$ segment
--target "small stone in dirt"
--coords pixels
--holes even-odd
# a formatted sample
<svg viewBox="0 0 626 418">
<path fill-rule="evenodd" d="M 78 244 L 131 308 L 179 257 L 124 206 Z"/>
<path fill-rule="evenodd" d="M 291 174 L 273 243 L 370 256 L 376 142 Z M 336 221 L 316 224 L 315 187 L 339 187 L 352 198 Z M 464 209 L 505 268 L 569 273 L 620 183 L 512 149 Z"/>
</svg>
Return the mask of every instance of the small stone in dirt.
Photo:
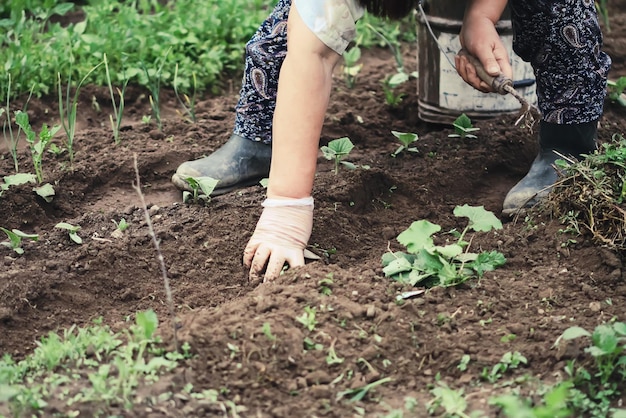
<svg viewBox="0 0 626 418">
<path fill-rule="evenodd" d="M 160 140 L 164 138 L 165 138 L 165 134 L 159 130 L 157 129 L 153 130 L 152 129 L 149 133 L 150 138 L 154 140 Z"/>
<path fill-rule="evenodd" d="M 12 316 L 13 311 L 7 308 L 0 308 L 0 321 L 2 321 L 10 319 Z"/>
<path fill-rule="evenodd" d="M 305 378 L 307 383 L 309 386 L 330 383 L 332 380 L 331 376 L 323 370 L 316 370 L 308 374 L 307 374 Z"/>
<path fill-rule="evenodd" d="M 597 312 L 601 311 L 602 307 L 600 302 L 594 301 L 595 302 L 590 302 L 589 307 L 592 312 Z"/>
<path fill-rule="evenodd" d="M 395 238 L 396 236 L 395 230 L 391 227 L 389 226 L 382 228 L 382 235 L 385 240 L 391 240 Z"/>
<path fill-rule="evenodd" d="M 328 385 L 318 385 L 316 386 L 315 386 L 310 389 L 310 393 L 314 398 L 319 399 L 326 399 L 330 398 L 331 393 L 330 389 Z"/>
<path fill-rule="evenodd" d="M 154 216 L 160 209 L 160 207 L 156 205 L 152 205 L 149 209 L 148 212 L 150 216 Z"/>
<path fill-rule="evenodd" d="M 367 308 L 366 315 L 367 318 L 374 318 L 376 315 L 376 310 L 375 306 L 371 305 L 370 304 Z"/>
</svg>

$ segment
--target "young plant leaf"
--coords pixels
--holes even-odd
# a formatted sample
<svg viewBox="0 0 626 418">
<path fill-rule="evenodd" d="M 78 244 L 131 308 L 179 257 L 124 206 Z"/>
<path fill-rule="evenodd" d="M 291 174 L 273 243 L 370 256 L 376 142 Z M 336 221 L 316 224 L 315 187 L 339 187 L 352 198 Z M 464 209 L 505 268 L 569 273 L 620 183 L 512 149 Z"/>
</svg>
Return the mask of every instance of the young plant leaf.
<svg viewBox="0 0 626 418">
<path fill-rule="evenodd" d="M 424 248 L 429 248 L 434 246 L 433 242 L 432 235 L 441 230 L 441 227 L 426 220 L 420 220 L 412 223 L 410 227 L 399 235 L 398 234 L 397 240 L 400 244 L 404 245 L 410 253 L 415 253 Z"/>
<path fill-rule="evenodd" d="M 76 232 L 82 228 L 79 226 L 75 226 L 71 224 L 64 222 L 60 222 L 55 225 L 55 227 L 60 229 L 64 229 L 68 231 L 69 237 L 72 241 L 79 245 L 83 242 L 81 237 Z"/>
<path fill-rule="evenodd" d="M 464 206 L 456 206 L 453 212 L 456 217 L 465 217 L 469 218 L 469 227 L 475 231 L 479 232 L 488 232 L 494 229 L 502 229 L 502 223 L 492 212 L 485 210 L 484 206 L 470 206 L 466 204 Z"/>
</svg>

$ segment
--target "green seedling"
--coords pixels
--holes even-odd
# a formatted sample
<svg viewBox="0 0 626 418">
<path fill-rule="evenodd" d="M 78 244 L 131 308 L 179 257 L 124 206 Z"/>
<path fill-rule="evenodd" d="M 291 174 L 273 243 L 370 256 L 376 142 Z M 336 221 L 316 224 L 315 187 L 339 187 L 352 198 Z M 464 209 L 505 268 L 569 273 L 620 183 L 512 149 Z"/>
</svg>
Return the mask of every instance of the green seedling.
<svg viewBox="0 0 626 418">
<path fill-rule="evenodd" d="M 323 349 L 323 345 L 319 343 L 315 343 L 311 338 L 307 337 L 305 337 L 303 341 L 303 346 L 304 350 L 309 351 L 313 351 L 311 350 L 318 351 L 322 351 Z"/>
<path fill-rule="evenodd" d="M 304 313 L 296 318 L 296 321 L 303 325 L 307 330 L 312 331 L 314 330 L 318 322 L 316 320 L 316 308 L 308 306 L 304 308 Z"/>
<path fill-rule="evenodd" d="M 122 121 L 125 102 L 124 101 L 124 96 L 130 78 L 125 78 L 122 89 L 116 88 L 120 100 L 116 102 L 109 69 L 106 52 L 103 56 L 103 62 L 105 67 L 106 79 L 107 84 L 111 98 L 113 114 L 109 115 L 110 122 L 113 133 L 115 143 L 120 144 L 120 130 Z"/>
<path fill-rule="evenodd" d="M 342 71 L 344 80 L 348 88 L 352 89 L 356 84 L 357 78 L 364 64 L 358 62 L 361 58 L 361 49 L 357 46 L 355 46 L 344 52 L 343 57 L 344 62 L 343 65 L 343 71 Z"/>
<path fill-rule="evenodd" d="M 435 414 L 437 410 L 441 408 L 445 411 L 446 416 L 451 417 L 470 418 L 465 412 L 468 406 L 465 398 L 463 389 L 455 390 L 448 387 L 444 382 L 438 381 L 438 386 L 432 389 L 431 392 L 434 396 L 434 398 L 428 402 L 427 407 L 430 415 Z"/>
<path fill-rule="evenodd" d="M 147 86 L 151 93 L 149 99 L 153 115 L 157 123 L 157 128 L 162 132 L 162 120 L 160 110 L 160 90 L 163 77 L 163 70 L 168 56 L 171 50 L 171 46 L 161 58 L 157 59 L 155 63 L 157 66 L 156 70 L 152 68 L 148 69 L 142 61 L 141 65 L 147 80 Z"/>
<path fill-rule="evenodd" d="M 220 181 L 210 177 L 190 177 L 185 179 L 185 180 L 192 190 L 192 192 L 186 191 L 183 192 L 183 202 L 191 202 L 195 203 L 204 202 L 206 205 L 211 199 L 211 194 L 219 182 Z"/>
<path fill-rule="evenodd" d="M 626 107 L 626 94 L 624 93 L 626 89 L 626 76 L 623 76 L 615 81 L 611 80 L 607 81 L 608 97 L 612 102 L 615 102 L 624 107 Z"/>
<path fill-rule="evenodd" d="M 351 169 L 356 168 L 356 165 L 350 162 L 342 161 L 352 150 L 355 147 L 348 137 L 344 137 L 330 141 L 327 146 L 322 146 L 320 149 L 326 159 L 334 162 L 334 173 L 338 175 L 339 169 L 339 164 L 342 164 Z"/>
<path fill-rule="evenodd" d="M 125 219 L 126 218 L 121 218 L 119 222 L 118 222 L 113 219 L 112 222 L 115 224 L 117 231 L 118 229 L 121 233 L 122 232 L 126 231 L 129 227 L 130 226 Z"/>
<path fill-rule="evenodd" d="M 397 108 L 402 101 L 405 95 L 404 93 L 397 93 L 396 95 L 395 89 L 399 86 L 409 80 L 409 75 L 403 72 L 400 72 L 395 74 L 388 76 L 382 81 L 382 85 L 385 99 L 385 103 L 392 108 Z"/>
<path fill-rule="evenodd" d="M 331 366 L 337 364 L 341 364 L 344 362 L 344 358 L 341 358 L 337 356 L 334 346 L 336 339 L 330 346 L 326 357 L 326 361 L 327 365 Z"/>
<path fill-rule="evenodd" d="M 55 225 L 56 228 L 63 229 L 67 231 L 71 240 L 77 244 L 82 244 L 82 239 L 77 232 L 82 228 L 79 226 L 75 226 L 71 224 L 64 222 L 60 222 Z"/>
<path fill-rule="evenodd" d="M 401 144 L 396 150 L 395 152 L 391 154 L 393 157 L 397 157 L 401 152 L 408 152 L 417 153 L 419 152 L 417 148 L 410 145 L 418 140 L 418 135 L 413 133 L 407 133 L 395 131 L 390 131 L 398 140 Z"/>
<path fill-rule="evenodd" d="M 93 325 L 86 327 L 73 326 L 59 334 L 51 332 L 40 340 L 33 352 L 18 362 L 14 360 L 7 354 L 0 359 L 0 401 L 6 416 L 45 416 L 50 415 L 45 408 L 50 404 L 58 403 L 69 406 L 63 416 L 78 416 L 75 412 L 78 408 L 90 407 L 93 412 L 90 416 L 103 416 L 109 405 L 130 409 L 136 406 L 138 387 L 145 383 L 149 385 L 159 380 L 160 376 L 173 370 L 181 360 L 189 359 L 189 345 L 182 346 L 182 352 L 166 351 L 162 346 L 162 342 L 156 334 L 158 319 L 153 311 L 137 312 L 135 323 L 119 332 L 115 333 L 102 323 L 102 318 L 93 321 Z M 194 393 L 191 387 L 186 387 L 185 392 L 192 398 L 208 401 L 206 392 Z"/>
<path fill-rule="evenodd" d="M 328 275 L 324 278 L 318 281 L 319 291 L 322 294 L 328 296 L 332 294 L 332 285 L 334 284 L 333 277 L 333 273 L 328 273 Z"/>
<path fill-rule="evenodd" d="M 523 364 L 527 364 L 527 359 L 520 352 L 514 351 L 516 352 L 508 352 L 504 354 L 499 362 L 490 369 L 486 367 L 482 370 L 481 379 L 485 380 L 491 383 L 495 383 L 498 380 L 503 377 L 505 373 L 518 367 Z"/>
<path fill-rule="evenodd" d="M 562 340 L 571 340 L 583 337 L 590 337 L 592 345 L 585 348 L 585 352 L 593 357 L 598 371 L 597 377 L 599 377 L 601 385 L 608 383 L 613 376 L 618 376 L 621 381 L 626 381 L 626 323 L 622 322 L 615 322 L 611 324 L 604 324 L 598 325 L 592 334 L 583 328 L 575 326 L 565 330 L 555 343 L 556 346 Z"/>
<path fill-rule="evenodd" d="M 5 119 L 3 122 L 3 136 L 13 160 L 15 173 L 19 173 L 18 146 L 22 130 L 20 127 L 15 134 L 10 118 L 11 110 L 10 112 L 11 92 L 11 74 L 8 72 L 8 83 L 7 87 L 5 108 L 0 108 L 0 117 L 5 115 Z M 26 111 L 26 106 L 29 102 L 32 96 L 33 89 L 31 89 L 30 93 L 25 105 L 24 112 Z"/>
<path fill-rule="evenodd" d="M 76 119 L 79 95 L 81 88 L 85 82 L 97 68 L 101 66 L 103 61 L 95 66 L 83 77 L 75 88 L 74 95 L 71 97 L 71 86 L 72 84 L 71 71 L 66 84 L 65 98 L 63 95 L 61 72 L 57 73 L 58 91 L 58 99 L 60 118 L 61 124 L 66 134 L 66 148 L 68 152 L 70 167 L 73 167 L 74 157 L 74 144 L 76 129 Z"/>
<path fill-rule="evenodd" d="M 542 398 L 543 401 L 533 405 L 530 400 L 524 400 L 513 394 L 507 394 L 494 397 L 489 399 L 489 404 L 500 407 L 505 417 L 512 418 L 565 418 L 573 416 L 573 412 L 568 405 L 571 389 L 573 385 L 569 380 L 556 385 L 547 392 Z"/>
<path fill-rule="evenodd" d="M 503 254 L 497 251 L 475 253 L 469 252 L 471 240 L 465 241 L 465 235 L 471 230 L 477 232 L 488 232 L 494 229 L 502 229 L 502 223 L 493 213 L 486 210 L 482 206 L 478 207 L 465 205 L 455 207 L 453 214 L 458 217 L 465 217 L 469 219 L 468 224 L 460 234 L 456 234 L 457 241 L 446 245 L 435 245 L 433 235 L 441 230 L 440 226 L 425 220 L 413 222 L 411 226 L 397 237 L 398 242 L 407 247 L 407 252 L 389 252 L 383 255 L 382 259 L 383 271 L 386 276 L 400 282 L 413 285 L 421 284 L 427 287 L 438 286 L 445 287 L 456 286 L 474 277 L 481 278 L 485 272 L 490 271 L 504 264 L 506 260 Z"/>
<path fill-rule="evenodd" d="M 173 85 L 175 94 L 184 111 L 184 113 L 188 116 L 188 120 L 193 123 L 197 122 L 196 110 L 195 109 L 197 94 L 197 80 L 195 71 L 192 75 L 193 84 L 192 89 L 192 93 L 191 98 L 188 94 L 183 94 L 182 98 L 178 91 L 179 81 L 178 76 L 179 64 L 177 63 L 175 68 L 174 79 Z M 180 114 L 180 111 L 176 111 Z"/>
<path fill-rule="evenodd" d="M 38 234 L 28 234 L 16 229 L 9 230 L 5 228 L 1 227 L 0 228 L 7 236 L 9 240 L 0 242 L 0 245 L 2 245 L 12 249 L 15 252 L 20 255 L 24 254 L 24 250 L 22 247 L 22 239 L 28 239 L 34 241 L 38 241 L 39 237 Z"/>
<path fill-rule="evenodd" d="M 471 133 L 480 130 L 480 128 L 473 127 L 472 123 L 470 119 L 467 115 L 463 113 L 454 121 L 453 126 L 455 130 L 455 134 L 449 134 L 448 137 L 451 138 L 459 138 L 463 139 L 468 138 L 477 138 L 477 136 Z"/>
<path fill-rule="evenodd" d="M 468 364 L 469 364 L 471 359 L 470 355 L 466 354 L 464 354 L 461 359 L 458 365 L 457 364 L 457 369 L 461 371 L 466 371 L 467 369 Z"/>
<path fill-rule="evenodd" d="M 264 322 L 262 327 L 262 331 L 263 333 L 270 342 L 275 342 L 277 338 L 276 337 L 272 332 L 271 330 L 271 326 L 269 322 Z"/>
<path fill-rule="evenodd" d="M 36 177 L 39 184 L 43 183 L 44 179 L 42 164 L 42 160 L 46 149 L 53 137 L 61 127 L 58 125 L 49 129 L 45 123 L 41 129 L 38 140 L 29 122 L 29 118 L 27 113 L 18 110 L 15 115 L 16 124 L 23 130 L 30 149 L 31 155 Z"/>
<path fill-rule="evenodd" d="M 32 183 L 36 183 L 36 176 L 31 173 L 18 173 L 13 175 L 5 176 L 2 183 L 0 183 L 0 197 L 4 191 L 8 190 L 10 186 L 18 186 L 23 184 Z"/>
<path fill-rule="evenodd" d="M 366 385 L 362 387 L 355 388 L 342 391 L 337 394 L 337 401 L 347 396 L 350 396 L 349 402 L 357 402 L 363 400 L 368 393 L 373 389 L 379 386 L 392 381 L 392 377 L 386 377 L 373 382 Z"/>
</svg>

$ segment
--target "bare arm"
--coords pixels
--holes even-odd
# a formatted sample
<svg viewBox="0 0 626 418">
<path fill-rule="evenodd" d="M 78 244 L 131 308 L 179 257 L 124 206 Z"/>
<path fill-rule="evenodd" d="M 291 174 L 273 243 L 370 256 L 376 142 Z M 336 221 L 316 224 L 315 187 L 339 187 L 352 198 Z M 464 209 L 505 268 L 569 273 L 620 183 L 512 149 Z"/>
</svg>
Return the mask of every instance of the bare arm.
<svg viewBox="0 0 626 418">
<path fill-rule="evenodd" d="M 331 90 L 333 69 L 341 57 L 325 45 L 306 26 L 299 15 L 296 7 L 292 6 L 288 22 L 288 51 L 281 70 L 279 79 L 276 110 L 274 115 L 272 161 L 268 191 L 268 198 L 303 198 L 311 195 L 317 159 L 319 140 Z"/>
<path fill-rule="evenodd" d="M 280 72 L 276 107 L 273 120 L 272 159 L 268 189 L 268 200 L 254 233 L 244 250 L 243 263 L 250 268 L 250 278 L 258 277 L 265 268 L 265 280 L 271 280 L 279 275 L 285 263 L 292 267 L 304 265 L 303 251 L 311 234 L 313 218 L 313 206 L 311 196 L 318 155 L 319 140 L 332 86 L 332 71 L 341 57 L 317 38 L 303 22 L 296 7 L 292 5 L 288 21 L 287 44 L 287 54 Z M 280 206 L 294 204 L 293 199 L 302 199 L 308 203 L 285 207 Z"/>
</svg>

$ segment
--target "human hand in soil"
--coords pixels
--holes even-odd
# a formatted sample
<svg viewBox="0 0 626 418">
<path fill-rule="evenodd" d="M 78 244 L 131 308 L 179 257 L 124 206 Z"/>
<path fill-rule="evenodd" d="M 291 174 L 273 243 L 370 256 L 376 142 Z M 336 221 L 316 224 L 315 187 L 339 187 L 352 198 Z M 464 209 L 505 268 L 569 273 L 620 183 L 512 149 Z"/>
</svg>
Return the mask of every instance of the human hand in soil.
<svg viewBox="0 0 626 418">
<path fill-rule="evenodd" d="M 488 74 L 495 77 L 501 74 L 508 78 L 512 78 L 512 70 L 508 53 L 496 30 L 495 25 L 499 19 L 506 5 L 506 0 L 474 0 L 467 9 L 465 15 L 460 35 L 461 45 L 466 52 L 479 60 Z M 475 88 L 485 93 L 494 91 L 490 86 L 479 78 L 475 67 L 465 55 L 459 53 L 455 58 L 455 63 L 458 74 L 469 84 Z"/>
<path fill-rule="evenodd" d="M 249 277 L 251 281 L 255 281 L 264 273 L 263 281 L 266 282 L 277 278 L 286 264 L 292 267 L 304 265 L 304 250 L 311 234 L 313 219 L 313 197 L 301 199 L 268 199 L 263 203 L 264 209 L 255 230 L 244 251 L 243 260 L 244 265 L 250 269 Z"/>
</svg>

